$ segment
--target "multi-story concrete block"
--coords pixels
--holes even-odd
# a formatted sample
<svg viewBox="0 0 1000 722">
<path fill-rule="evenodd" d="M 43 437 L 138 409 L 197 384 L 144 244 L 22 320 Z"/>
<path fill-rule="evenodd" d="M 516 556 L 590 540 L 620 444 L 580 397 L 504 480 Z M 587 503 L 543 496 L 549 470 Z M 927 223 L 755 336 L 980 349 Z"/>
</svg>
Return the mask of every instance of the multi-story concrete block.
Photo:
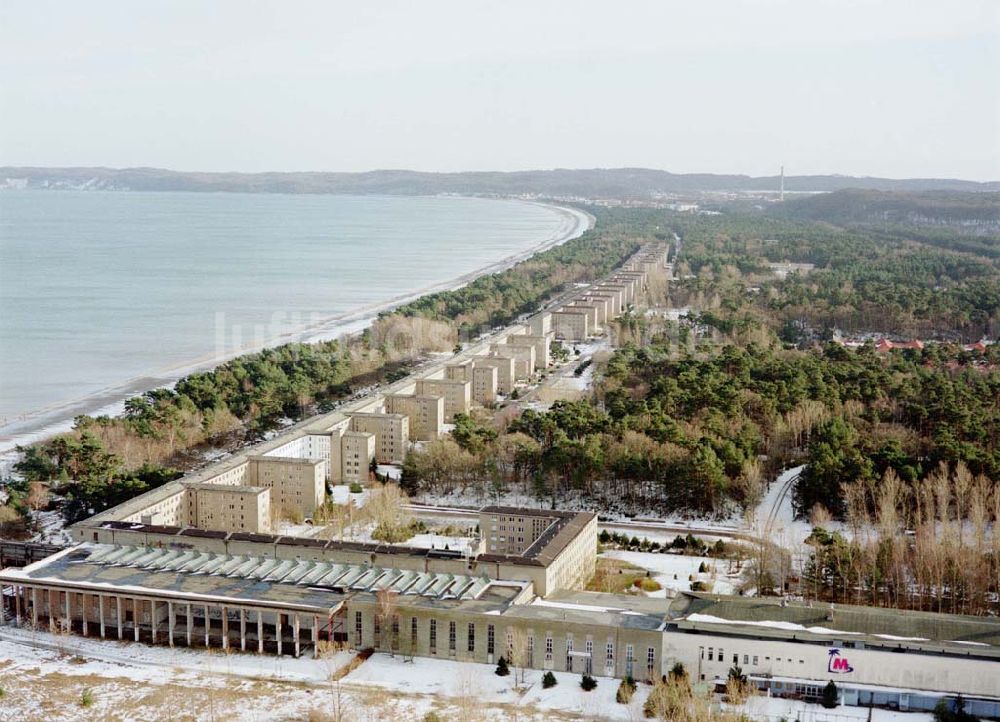
<svg viewBox="0 0 1000 722">
<path fill-rule="evenodd" d="M 351 430 L 373 434 L 375 438 L 375 459 L 380 463 L 402 463 L 405 459 L 409 443 L 409 420 L 407 416 L 400 414 L 389 414 L 373 412 L 357 412 L 349 414 Z"/>
<path fill-rule="evenodd" d="M 498 389 L 498 370 L 497 366 L 477 365 L 472 367 L 472 396 L 474 401 L 484 406 L 488 406 L 495 403 Z"/>
<path fill-rule="evenodd" d="M 535 369 L 547 368 L 550 364 L 550 350 L 552 337 L 551 334 L 542 335 L 528 334 L 512 334 L 507 337 L 507 343 L 510 345 L 532 345 L 535 349 Z"/>
<path fill-rule="evenodd" d="M 270 501 L 273 512 L 282 516 L 298 514 L 306 517 L 310 516 L 324 503 L 326 487 L 326 461 L 319 459 L 306 459 L 264 456 L 249 456 L 248 462 L 247 485 L 271 489 Z"/>
<path fill-rule="evenodd" d="M 492 344 L 490 348 L 491 355 L 501 357 L 506 357 L 515 359 L 515 375 L 518 380 L 525 380 L 530 377 L 534 371 L 536 366 L 535 353 L 535 348 L 533 344 L 524 346 L 503 344 Z"/>
<path fill-rule="evenodd" d="M 451 422 L 456 414 L 460 413 L 467 414 L 471 406 L 471 382 L 463 380 L 437 379 L 418 379 L 416 383 L 417 394 L 441 396 L 444 398 L 444 413 L 446 422 Z"/>
<path fill-rule="evenodd" d="M 434 395 L 391 394 L 385 397 L 386 407 L 387 412 L 403 414 L 409 417 L 409 429 L 410 439 L 416 441 L 433 441 L 439 438 L 444 431 L 445 401 L 444 396 Z"/>
<path fill-rule="evenodd" d="M 371 462 L 375 459 L 376 441 L 376 434 L 349 430 L 344 432 L 340 439 L 341 447 L 341 479 L 348 483 L 362 483 L 368 479 Z"/>
<path fill-rule="evenodd" d="M 533 335 L 544 336 L 550 334 L 552 330 L 551 325 L 551 314 L 548 312 L 541 312 L 530 317 L 527 321 L 530 330 Z"/>
<path fill-rule="evenodd" d="M 570 341 L 584 341 L 590 334 L 589 315 L 585 310 L 563 308 L 552 313 L 552 319 L 553 329 L 556 339 Z"/>
<path fill-rule="evenodd" d="M 473 362 L 476 368 L 489 367 L 493 367 L 497 369 L 497 393 L 501 394 L 505 396 L 509 396 L 513 390 L 516 380 L 516 362 L 514 358 L 489 357 L 477 357 Z"/>
<path fill-rule="evenodd" d="M 202 529 L 256 533 L 269 533 L 271 529 L 270 506 L 270 489 L 258 486 L 239 486 L 204 483 L 184 483 L 187 510 L 188 524 Z"/>
<path fill-rule="evenodd" d="M 586 313 L 588 317 L 588 324 L 591 332 L 595 332 L 603 325 L 600 320 L 600 309 L 596 303 L 589 303 L 577 300 L 574 300 L 562 307 L 565 310 L 578 310 Z"/>
</svg>

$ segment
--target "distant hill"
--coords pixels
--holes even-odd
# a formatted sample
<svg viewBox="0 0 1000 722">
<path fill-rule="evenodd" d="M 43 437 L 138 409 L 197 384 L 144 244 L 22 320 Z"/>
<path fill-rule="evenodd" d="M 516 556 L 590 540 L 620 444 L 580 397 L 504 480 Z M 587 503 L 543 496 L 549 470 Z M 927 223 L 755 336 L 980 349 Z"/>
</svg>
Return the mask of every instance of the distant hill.
<svg viewBox="0 0 1000 722">
<path fill-rule="evenodd" d="M 444 193 L 507 195 L 529 194 L 564 197 L 646 199 L 669 193 L 778 190 L 778 176 L 752 177 L 743 175 L 675 174 L 664 171 L 638 168 L 526 171 L 510 172 L 427 173 L 401 170 L 380 170 L 362 173 L 217 173 L 181 172 L 151 168 L 55 168 L 1 167 L 0 184 L 9 187 L 102 189 L 142 191 L 164 191 L 168 190 L 254 192 L 429 195 Z M 892 191 L 1000 191 L 1000 182 L 981 183 L 950 179 L 895 179 L 818 175 L 785 177 L 785 190 L 807 192 L 834 191 L 846 188 Z"/>
<path fill-rule="evenodd" d="M 769 213 L 779 216 L 814 221 L 822 221 L 843 226 L 903 226 L 946 227 L 978 235 L 996 235 L 1000 230 L 1000 192 L 976 192 L 934 191 L 912 192 L 848 189 L 831 193 L 791 199 L 770 208 Z"/>
</svg>

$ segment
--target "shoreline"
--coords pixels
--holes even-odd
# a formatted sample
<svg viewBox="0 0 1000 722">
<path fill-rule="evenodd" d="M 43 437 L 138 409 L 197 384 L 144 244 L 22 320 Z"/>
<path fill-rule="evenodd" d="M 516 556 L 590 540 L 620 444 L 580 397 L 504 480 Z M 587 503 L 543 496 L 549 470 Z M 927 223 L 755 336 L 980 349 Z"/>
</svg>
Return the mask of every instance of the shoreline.
<svg viewBox="0 0 1000 722">
<path fill-rule="evenodd" d="M 501 272 L 534 255 L 578 237 L 594 226 L 595 218 L 583 210 L 558 204 L 518 199 L 509 200 L 551 208 L 564 219 L 564 223 L 555 233 L 523 251 L 512 254 L 455 278 L 429 285 L 408 293 L 327 317 L 292 331 L 217 356 L 203 357 L 134 377 L 79 398 L 56 402 L 40 409 L 25 413 L 0 427 L 0 473 L 7 473 L 12 464 L 16 446 L 35 443 L 51 436 L 71 430 L 76 415 L 117 416 L 122 413 L 124 400 L 157 388 L 171 387 L 180 379 L 193 373 L 209 370 L 238 357 L 289 343 L 316 343 L 359 334 L 369 327 L 379 314 L 392 310 L 429 294 L 458 289 L 483 276 Z"/>
</svg>

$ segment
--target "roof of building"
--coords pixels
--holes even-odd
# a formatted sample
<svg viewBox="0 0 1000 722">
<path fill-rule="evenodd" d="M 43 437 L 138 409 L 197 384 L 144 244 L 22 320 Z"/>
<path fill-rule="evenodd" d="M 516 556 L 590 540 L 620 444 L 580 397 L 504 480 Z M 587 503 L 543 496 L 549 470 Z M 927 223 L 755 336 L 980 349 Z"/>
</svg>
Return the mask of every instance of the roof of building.
<svg viewBox="0 0 1000 722">
<path fill-rule="evenodd" d="M 188 489 L 194 489 L 202 491 L 245 494 L 252 495 L 258 495 L 262 493 L 269 493 L 269 489 L 265 487 L 223 484 L 204 482 L 183 482 L 184 487 Z"/>
<path fill-rule="evenodd" d="M 83 544 L 20 570 L 6 570 L 3 577 L 12 582 L 9 574 L 24 580 L 59 582 L 106 587 L 125 587 L 189 598 L 201 596 L 253 603 L 284 604 L 329 609 L 338 605 L 347 594 L 390 590 L 404 597 L 422 597 L 431 600 L 469 601 L 479 599 L 495 581 L 487 576 L 405 570 L 368 565 L 242 555 L 229 555 L 190 549 L 169 549 L 145 546 Z M 500 586 L 511 587 L 511 583 L 505 582 Z"/>
<path fill-rule="evenodd" d="M 671 626 L 681 630 L 698 630 L 721 634 L 813 641 L 859 641 L 866 646 L 1000 657 L 1000 620 L 993 618 L 848 605 L 786 601 L 776 598 L 755 598 L 683 593 L 671 602 L 668 612 Z"/>
</svg>

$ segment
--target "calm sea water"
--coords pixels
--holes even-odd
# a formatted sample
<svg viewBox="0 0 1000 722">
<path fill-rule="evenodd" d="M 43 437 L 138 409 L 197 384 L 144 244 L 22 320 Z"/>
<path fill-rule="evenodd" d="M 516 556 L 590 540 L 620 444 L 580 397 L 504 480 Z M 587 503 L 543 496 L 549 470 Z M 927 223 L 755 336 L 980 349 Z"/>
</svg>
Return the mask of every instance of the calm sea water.
<svg viewBox="0 0 1000 722">
<path fill-rule="evenodd" d="M 109 402 L 108 389 L 127 383 L 169 378 L 182 366 L 213 357 L 220 347 L 285 330 L 291 332 L 312 320 L 343 315 L 456 278 L 569 233 L 577 221 L 553 208 L 519 202 L 479 199 L 236 194 L 16 191 L 0 193 L 0 434 L 24 430 L 27 413 L 32 420 L 64 408 L 67 401 L 87 398 Z"/>
</svg>

